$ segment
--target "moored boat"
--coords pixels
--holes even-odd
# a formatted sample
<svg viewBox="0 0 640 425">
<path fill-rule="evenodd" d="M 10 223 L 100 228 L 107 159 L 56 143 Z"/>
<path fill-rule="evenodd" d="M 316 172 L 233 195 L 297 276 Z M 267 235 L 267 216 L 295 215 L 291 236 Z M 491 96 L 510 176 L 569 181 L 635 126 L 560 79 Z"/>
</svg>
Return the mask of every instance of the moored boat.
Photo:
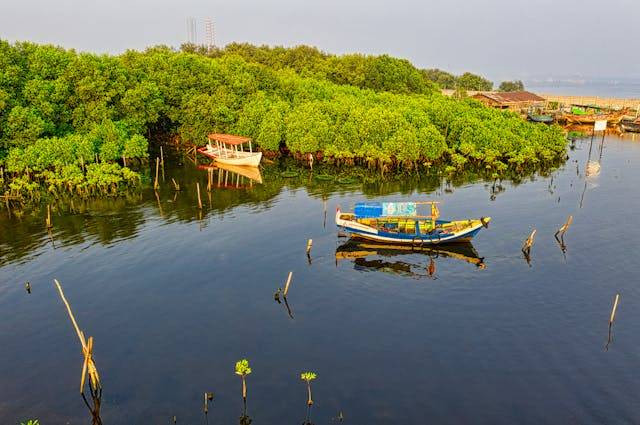
<svg viewBox="0 0 640 425">
<path fill-rule="evenodd" d="M 554 121 L 554 117 L 550 115 L 538 114 L 529 113 L 528 115 L 527 113 L 527 118 L 529 121 L 548 124 L 553 122 Z"/>
<path fill-rule="evenodd" d="M 239 166 L 248 166 L 257 167 L 260 163 L 262 156 L 262 152 L 253 152 L 251 143 L 251 139 L 245 137 L 233 135 L 212 133 L 208 135 L 208 142 L 206 146 L 197 149 L 198 152 L 214 160 L 218 163 Z M 245 151 L 243 145 L 248 144 L 248 151 Z"/>
<path fill-rule="evenodd" d="M 640 118 L 636 119 L 624 119 L 620 122 L 620 126 L 623 131 L 627 132 L 631 132 L 640 133 Z"/>
<path fill-rule="evenodd" d="M 627 111 L 621 111 L 606 113 L 580 114 L 571 113 L 567 113 L 562 115 L 562 119 L 568 124 L 588 124 L 592 125 L 597 121 L 607 121 L 607 125 L 611 126 L 619 124 Z"/>
<path fill-rule="evenodd" d="M 438 202 L 432 201 L 424 202 L 369 202 L 357 203 L 353 213 L 342 212 L 339 207 L 336 212 L 335 220 L 338 227 L 350 234 L 351 238 L 370 240 L 378 242 L 419 246 L 452 242 L 469 242 L 483 227 L 487 228 L 491 218 L 486 216 L 479 219 L 456 220 L 452 221 L 439 219 Z M 420 205 L 430 205 L 431 215 L 418 215 L 417 211 Z"/>
</svg>

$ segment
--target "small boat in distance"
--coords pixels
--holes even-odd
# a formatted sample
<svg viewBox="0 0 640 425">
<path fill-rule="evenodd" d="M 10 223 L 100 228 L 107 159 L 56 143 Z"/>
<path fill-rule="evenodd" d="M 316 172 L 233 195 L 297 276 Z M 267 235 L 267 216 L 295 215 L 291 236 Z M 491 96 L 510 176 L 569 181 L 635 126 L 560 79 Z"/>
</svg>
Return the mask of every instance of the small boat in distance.
<svg viewBox="0 0 640 425">
<path fill-rule="evenodd" d="M 553 123 L 554 119 L 554 117 L 550 115 L 541 114 L 529 113 L 527 114 L 527 118 L 529 121 L 548 124 Z"/>
<path fill-rule="evenodd" d="M 214 160 L 218 163 L 239 166 L 248 166 L 257 167 L 260 163 L 262 156 L 262 152 L 253 152 L 251 143 L 251 139 L 245 137 L 233 135 L 212 133 L 208 135 L 208 142 L 206 146 L 197 149 L 198 152 Z M 248 151 L 245 151 L 243 146 L 248 143 Z"/>
<path fill-rule="evenodd" d="M 438 201 L 424 201 L 422 202 L 364 202 L 355 204 L 354 213 L 346 213 L 337 208 L 335 220 L 338 227 L 350 234 L 351 238 L 370 240 L 378 242 L 419 246 L 455 242 L 468 242 L 484 227 L 488 227 L 491 217 L 452 221 L 439 219 Z M 418 215 L 417 211 L 420 205 L 430 205 L 431 215 Z"/>
<path fill-rule="evenodd" d="M 621 127 L 623 131 L 628 132 L 640 133 L 640 118 L 636 118 L 638 119 L 623 119 L 620 124 L 620 128 Z"/>
</svg>

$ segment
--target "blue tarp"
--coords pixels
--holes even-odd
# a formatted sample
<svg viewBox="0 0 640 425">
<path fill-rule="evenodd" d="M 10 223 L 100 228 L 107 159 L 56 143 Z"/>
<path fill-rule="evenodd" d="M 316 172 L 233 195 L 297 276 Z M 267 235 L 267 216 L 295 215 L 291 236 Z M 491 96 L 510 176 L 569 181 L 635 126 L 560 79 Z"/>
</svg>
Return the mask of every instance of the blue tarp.
<svg viewBox="0 0 640 425">
<path fill-rule="evenodd" d="M 416 202 L 362 202 L 355 204 L 354 213 L 357 218 L 374 218 L 383 217 L 406 216 L 417 216 Z"/>
</svg>

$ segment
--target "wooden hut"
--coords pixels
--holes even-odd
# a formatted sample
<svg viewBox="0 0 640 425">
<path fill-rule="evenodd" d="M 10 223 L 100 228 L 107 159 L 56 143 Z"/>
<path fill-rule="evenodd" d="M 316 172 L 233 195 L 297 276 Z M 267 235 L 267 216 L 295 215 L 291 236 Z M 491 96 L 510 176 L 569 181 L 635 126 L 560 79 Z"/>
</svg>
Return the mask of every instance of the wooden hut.
<svg viewBox="0 0 640 425">
<path fill-rule="evenodd" d="M 533 93 L 526 91 L 516 91 L 514 92 L 479 92 L 471 96 L 471 97 L 480 101 L 488 106 L 501 109 L 510 109 L 517 110 L 533 108 L 540 108 L 544 107 L 545 99 Z"/>
</svg>

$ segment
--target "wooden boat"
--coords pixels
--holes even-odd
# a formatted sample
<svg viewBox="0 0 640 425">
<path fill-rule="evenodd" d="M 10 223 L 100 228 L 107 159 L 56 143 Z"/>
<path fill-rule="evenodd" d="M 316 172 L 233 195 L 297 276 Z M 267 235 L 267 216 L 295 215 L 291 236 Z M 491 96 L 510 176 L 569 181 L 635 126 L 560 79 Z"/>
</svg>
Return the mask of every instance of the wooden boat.
<svg viewBox="0 0 640 425">
<path fill-rule="evenodd" d="M 527 118 L 529 121 L 548 124 L 553 122 L 554 121 L 554 117 L 550 115 L 538 114 L 529 113 L 528 115 L 527 113 Z"/>
<path fill-rule="evenodd" d="M 335 220 L 338 227 L 348 233 L 352 238 L 369 240 L 386 243 L 420 246 L 445 243 L 470 241 L 483 227 L 487 228 L 491 218 L 485 217 L 474 219 L 451 221 L 438 219 L 439 213 L 437 206 L 438 202 L 429 201 L 425 202 L 369 202 L 357 203 L 353 213 L 344 213 L 338 208 L 336 212 Z M 431 205 L 431 215 L 417 215 L 419 205 Z"/>
<path fill-rule="evenodd" d="M 248 166 L 257 167 L 260 163 L 262 156 L 262 152 L 253 152 L 251 143 L 251 139 L 245 137 L 225 134 L 212 133 L 208 135 L 209 143 L 205 146 L 197 149 L 198 152 L 214 160 L 218 163 L 239 166 Z M 248 143 L 248 152 L 242 146 Z"/>
<path fill-rule="evenodd" d="M 562 115 L 563 120 L 564 120 L 569 124 L 586 124 L 593 125 L 597 121 L 606 120 L 608 125 L 610 126 L 619 124 L 622 119 L 626 113 L 624 110 L 615 112 L 607 113 L 581 114 L 575 114 L 567 113 Z"/>
<path fill-rule="evenodd" d="M 631 132 L 640 133 L 640 118 L 636 119 L 624 119 L 620 122 L 620 126 L 623 131 L 627 132 Z"/>
</svg>

